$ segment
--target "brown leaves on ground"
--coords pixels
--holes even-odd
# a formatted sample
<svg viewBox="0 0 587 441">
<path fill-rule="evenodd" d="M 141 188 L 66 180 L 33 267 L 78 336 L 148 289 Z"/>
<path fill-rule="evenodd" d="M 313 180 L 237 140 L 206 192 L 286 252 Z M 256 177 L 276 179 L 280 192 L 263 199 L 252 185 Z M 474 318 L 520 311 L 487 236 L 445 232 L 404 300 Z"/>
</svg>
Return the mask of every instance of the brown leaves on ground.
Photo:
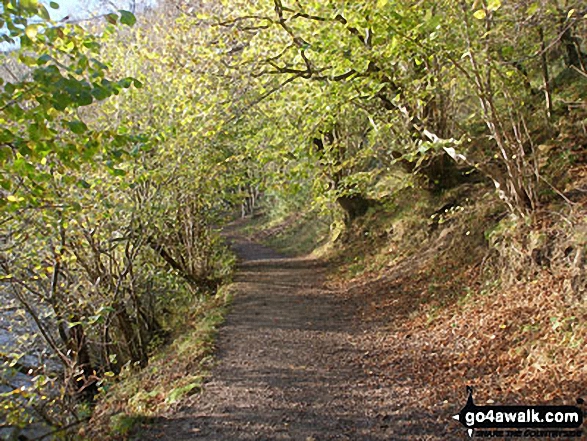
<svg viewBox="0 0 587 441">
<path fill-rule="evenodd" d="M 554 275 L 546 271 L 540 272 L 534 280 L 517 283 L 505 289 L 480 276 L 482 259 L 477 256 L 467 262 L 444 249 L 438 248 L 432 253 L 423 253 L 406 258 L 389 270 L 371 279 L 358 279 L 338 285 L 338 289 L 349 288 L 346 294 L 354 301 L 365 330 L 357 343 L 371 349 L 364 354 L 364 370 L 375 373 L 384 388 L 405 384 L 409 395 L 409 405 L 415 409 L 435 409 L 439 415 L 447 415 L 465 405 L 465 385 L 474 386 L 477 403 L 491 401 L 502 404 L 573 404 L 578 397 L 587 397 L 587 309 L 567 294 L 564 273 Z"/>
</svg>

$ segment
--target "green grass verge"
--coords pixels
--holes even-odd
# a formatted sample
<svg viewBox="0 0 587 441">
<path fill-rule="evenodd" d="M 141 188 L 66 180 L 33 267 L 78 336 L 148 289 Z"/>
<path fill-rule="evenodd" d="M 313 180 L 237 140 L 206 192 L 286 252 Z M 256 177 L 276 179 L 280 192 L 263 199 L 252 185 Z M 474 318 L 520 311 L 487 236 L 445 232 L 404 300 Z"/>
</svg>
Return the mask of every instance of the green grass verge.
<svg viewBox="0 0 587 441">
<path fill-rule="evenodd" d="M 285 255 L 292 256 L 299 256 L 311 253 L 328 243 L 331 234 L 330 229 L 331 220 L 320 217 L 314 210 L 304 213 L 295 213 L 288 216 L 275 218 L 262 214 L 248 220 L 242 231 L 253 240 L 261 242 L 273 249 Z"/>
</svg>

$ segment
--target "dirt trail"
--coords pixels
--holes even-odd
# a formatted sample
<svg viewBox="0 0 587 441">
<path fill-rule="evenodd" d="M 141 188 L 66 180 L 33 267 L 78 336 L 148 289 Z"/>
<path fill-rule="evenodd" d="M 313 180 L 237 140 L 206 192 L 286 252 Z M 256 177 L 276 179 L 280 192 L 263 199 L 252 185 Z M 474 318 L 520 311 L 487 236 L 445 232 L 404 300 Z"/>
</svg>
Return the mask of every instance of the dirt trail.
<svg viewBox="0 0 587 441">
<path fill-rule="evenodd" d="M 414 414 L 401 409 L 401 404 L 409 393 L 409 386 L 391 388 L 378 379 L 378 373 L 364 371 L 361 361 L 370 350 L 366 331 L 359 329 L 354 318 L 353 301 L 322 287 L 326 269 L 320 262 L 307 258 L 286 258 L 263 246 L 232 237 L 233 247 L 241 260 L 235 279 L 235 299 L 229 315 L 218 336 L 217 365 L 203 391 L 178 413 L 156 422 L 141 438 L 147 440 L 304 440 L 352 440 L 443 439 L 443 427 L 428 413 Z"/>
</svg>

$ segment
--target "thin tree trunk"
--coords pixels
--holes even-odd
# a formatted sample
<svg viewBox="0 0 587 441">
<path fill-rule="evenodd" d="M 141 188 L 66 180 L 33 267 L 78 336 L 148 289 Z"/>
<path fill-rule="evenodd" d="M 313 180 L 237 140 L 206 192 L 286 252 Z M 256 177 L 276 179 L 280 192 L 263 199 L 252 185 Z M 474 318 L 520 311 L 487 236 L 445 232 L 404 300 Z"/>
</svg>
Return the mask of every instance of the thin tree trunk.
<svg viewBox="0 0 587 441">
<path fill-rule="evenodd" d="M 549 71 L 547 61 L 545 40 L 544 39 L 544 32 L 542 27 L 539 27 L 538 31 L 539 33 L 541 48 L 541 61 L 542 67 L 543 85 L 545 97 L 547 122 L 551 120 L 553 108 L 551 92 L 550 83 Z"/>
</svg>

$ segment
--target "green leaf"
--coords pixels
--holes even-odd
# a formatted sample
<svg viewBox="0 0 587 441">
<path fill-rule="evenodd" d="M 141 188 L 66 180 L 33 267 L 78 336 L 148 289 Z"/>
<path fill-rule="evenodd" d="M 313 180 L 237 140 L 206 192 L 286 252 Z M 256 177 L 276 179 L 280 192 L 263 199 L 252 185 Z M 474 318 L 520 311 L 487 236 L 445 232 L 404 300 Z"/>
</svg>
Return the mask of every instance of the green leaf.
<svg viewBox="0 0 587 441">
<path fill-rule="evenodd" d="M 48 11 L 44 5 L 39 5 L 38 8 L 38 15 L 45 20 L 50 20 L 50 15 Z"/>
<path fill-rule="evenodd" d="M 85 106 L 89 105 L 93 103 L 93 98 L 92 94 L 88 91 L 84 91 L 75 97 L 75 102 L 80 106 Z"/>
<path fill-rule="evenodd" d="M 377 0 L 377 8 L 382 8 L 386 6 L 388 2 L 388 0 Z"/>
<path fill-rule="evenodd" d="M 103 100 L 107 98 L 111 95 L 111 92 L 105 88 L 101 87 L 96 87 L 92 89 L 91 93 L 94 97 L 95 98 L 100 101 Z"/>
<path fill-rule="evenodd" d="M 65 110 L 71 103 L 71 100 L 68 94 L 62 93 L 58 93 L 53 96 L 53 99 L 52 104 L 55 109 L 61 111 Z"/>
<path fill-rule="evenodd" d="M 0 163 L 2 163 L 12 157 L 12 152 L 10 148 L 8 147 L 4 147 L 0 148 Z"/>
<path fill-rule="evenodd" d="M 117 82 L 120 87 L 125 88 L 129 88 L 133 83 L 133 79 L 129 77 L 127 77 L 122 79 Z"/>
<path fill-rule="evenodd" d="M 84 123 L 80 121 L 71 121 L 66 123 L 69 128 L 73 133 L 78 134 L 82 134 L 88 129 L 85 123 Z"/>
<path fill-rule="evenodd" d="M 42 54 L 37 60 L 37 65 L 39 65 L 40 66 L 45 64 L 52 60 L 52 58 L 51 56 L 47 54 Z"/>
<path fill-rule="evenodd" d="M 59 9 L 59 4 L 55 2 L 51 1 L 49 4 L 52 9 Z"/>
<path fill-rule="evenodd" d="M 121 14 L 120 19 L 121 23 L 129 26 L 133 26 L 136 22 L 136 17 L 131 12 L 123 10 L 119 10 L 120 14 Z"/>
<path fill-rule="evenodd" d="M 173 389 L 169 392 L 165 401 L 170 404 L 174 403 L 180 400 L 184 396 L 194 393 L 193 390 L 199 390 L 201 387 L 201 380 L 197 379 L 197 381 L 187 385 Z"/>
<path fill-rule="evenodd" d="M 537 12 L 539 8 L 539 4 L 536 2 L 532 4 L 527 8 L 526 13 L 531 16 L 532 15 L 533 15 Z"/>
</svg>

